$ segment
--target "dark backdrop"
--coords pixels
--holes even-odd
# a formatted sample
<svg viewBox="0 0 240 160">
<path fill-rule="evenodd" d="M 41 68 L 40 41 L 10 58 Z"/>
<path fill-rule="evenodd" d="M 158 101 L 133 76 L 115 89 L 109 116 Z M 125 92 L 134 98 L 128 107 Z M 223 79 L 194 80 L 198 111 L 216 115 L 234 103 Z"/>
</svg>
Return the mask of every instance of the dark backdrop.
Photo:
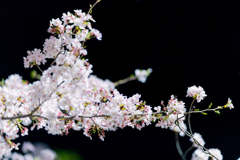
<svg viewBox="0 0 240 160">
<path fill-rule="evenodd" d="M 202 86 L 208 95 L 203 101 L 195 106 L 204 109 L 212 102 L 214 107 L 225 104 L 229 96 L 233 101 L 235 108 L 230 111 L 226 109 L 222 111 L 221 116 L 210 113 L 206 116 L 200 115 L 192 115 L 192 131 L 201 133 L 206 142 L 206 148 L 220 148 L 225 159 L 237 159 L 240 155 L 239 102 L 240 81 L 239 77 L 240 65 L 239 61 L 240 41 L 240 1 L 210 0 L 170 0 L 166 1 L 136 0 L 121 1 L 103 0 L 93 9 L 93 17 L 96 21 L 93 27 L 99 29 L 103 35 L 103 41 L 92 40 L 86 43 L 90 62 L 93 66 L 93 73 L 101 78 L 115 81 L 129 76 L 137 68 L 152 68 L 153 72 L 145 84 L 138 82 L 131 82 L 118 88 L 122 94 L 130 96 L 137 92 L 142 95 L 142 100 L 146 100 L 148 105 L 155 106 L 159 105 L 161 100 L 167 101 L 172 94 L 176 95 L 189 106 L 191 99 L 185 97 L 187 88 L 193 85 Z M 47 31 L 50 19 L 61 17 L 62 13 L 71 12 L 75 9 L 82 9 L 87 12 L 90 4 L 94 4 L 95 0 L 71 0 L 63 1 L 43 0 L 39 1 L 29 0 L 0 0 L 0 78 L 6 78 L 11 74 L 18 73 L 25 79 L 29 79 L 29 69 L 23 69 L 23 57 L 27 55 L 26 51 L 36 48 L 42 48 L 45 38 L 49 37 Z M 21 141 L 43 141 L 47 143 L 53 148 L 59 147 L 77 150 L 86 160 L 99 158 L 100 159 L 128 160 L 133 159 L 180 159 L 175 147 L 174 135 L 172 131 L 157 128 L 153 125 L 139 130 L 129 128 L 120 129 L 116 132 L 107 132 L 104 143 L 95 136 L 92 141 L 80 132 L 72 132 L 67 136 L 50 136 L 44 130 L 31 132 L 30 135 L 19 139 Z M 188 137 L 180 139 L 183 150 L 187 149 L 191 144 Z"/>
</svg>

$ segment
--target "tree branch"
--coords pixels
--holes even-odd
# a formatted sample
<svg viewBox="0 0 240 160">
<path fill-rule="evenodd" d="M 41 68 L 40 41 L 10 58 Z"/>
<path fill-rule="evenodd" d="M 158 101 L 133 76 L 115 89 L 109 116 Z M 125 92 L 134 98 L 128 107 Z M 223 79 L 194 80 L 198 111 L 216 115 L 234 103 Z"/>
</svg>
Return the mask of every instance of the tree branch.
<svg viewBox="0 0 240 160">
<path fill-rule="evenodd" d="M 114 82 L 115 87 L 120 86 L 118 85 L 124 84 L 130 81 L 136 80 L 138 78 L 136 76 L 133 76 L 126 78 L 122 80 L 120 80 L 116 82 Z"/>
</svg>

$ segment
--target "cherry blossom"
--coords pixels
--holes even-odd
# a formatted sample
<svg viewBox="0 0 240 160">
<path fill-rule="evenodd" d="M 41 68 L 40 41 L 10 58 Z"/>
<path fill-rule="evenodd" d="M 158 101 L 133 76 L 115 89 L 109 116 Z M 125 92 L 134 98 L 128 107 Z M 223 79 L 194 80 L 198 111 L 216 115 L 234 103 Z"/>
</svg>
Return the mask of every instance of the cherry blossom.
<svg viewBox="0 0 240 160">
<path fill-rule="evenodd" d="M 215 158 L 211 156 L 209 156 L 209 154 L 207 154 L 200 149 L 199 148 L 197 149 L 193 152 L 191 160 L 207 160 L 211 157 L 211 159 L 216 160 L 217 157 L 218 160 L 222 160 L 223 158 L 223 157 L 220 150 L 218 149 L 212 148 L 208 150 L 208 151 L 212 153 L 216 158 Z"/>
<path fill-rule="evenodd" d="M 209 155 L 205 153 L 200 149 L 197 149 L 193 152 L 191 160 L 208 160 L 209 159 Z"/>
<path fill-rule="evenodd" d="M 151 74 L 152 70 L 150 67 L 149 69 L 145 70 L 136 69 L 135 71 L 135 75 L 140 82 L 145 83 L 148 76 Z"/>
<path fill-rule="evenodd" d="M 192 97 L 198 101 L 196 102 L 199 102 L 204 99 L 207 95 L 206 96 L 205 92 L 201 86 L 197 87 L 195 85 L 193 86 L 188 88 L 186 97 Z"/>
<path fill-rule="evenodd" d="M 172 125 L 171 127 L 170 125 L 170 130 L 174 131 L 175 132 L 179 133 L 179 135 L 183 137 L 184 135 L 185 137 L 185 132 L 184 132 L 176 125 Z M 183 130 L 187 130 L 187 128 L 186 124 L 182 121 L 183 122 L 179 122 L 181 123 L 179 124 Z"/>
<path fill-rule="evenodd" d="M 23 80 L 21 76 L 16 74 L 9 76 L 0 88 L 0 158 L 8 154 L 14 149 L 18 149 L 19 143 L 12 142 L 20 136 L 28 135 L 29 128 L 33 130 L 45 129 L 48 134 L 57 135 L 68 135 L 71 130 L 82 131 L 84 135 L 92 139 L 92 134 L 96 133 L 102 141 L 104 140 L 106 131 L 115 131 L 119 128 L 124 128 L 128 126 L 139 130 L 155 122 L 157 127 L 168 129 L 178 133 L 182 136 L 187 135 L 191 137 L 190 141 L 193 142 L 193 146 L 199 148 L 193 154 L 193 159 L 208 158 L 208 154 L 203 155 L 199 149 L 203 147 L 205 143 L 200 134 L 196 133 L 189 135 L 185 122 L 185 117 L 195 111 L 186 111 L 185 102 L 178 100 L 176 96 L 172 95 L 166 106 L 162 103 L 156 107 L 151 106 L 141 99 L 141 95 L 137 93 L 129 97 L 122 94 L 116 89 L 117 85 L 136 79 L 145 84 L 147 77 L 153 72 L 151 68 L 145 70 L 135 69 L 135 75 L 118 83 L 111 82 L 110 80 L 103 80 L 92 74 L 92 66 L 84 56 L 88 54 L 84 43 L 92 37 L 102 41 L 102 35 L 99 30 L 92 27 L 91 22 L 95 22 L 89 11 L 87 14 L 79 10 L 74 10 L 74 13 L 67 12 L 63 14 L 61 18 L 52 19 L 47 31 L 52 35 L 44 41 L 43 49 L 35 49 L 31 51 L 27 51 L 27 55 L 24 59 L 24 67 L 27 68 L 36 66 L 42 74 L 39 80 L 32 83 Z M 199 102 L 207 96 L 202 87 L 193 86 L 188 88 L 187 93 L 187 97 L 192 97 Z M 50 160 L 55 158 L 56 154 L 49 149 L 41 151 L 42 159 L 46 159 Z M 24 143 L 21 150 L 25 153 L 32 152 L 36 149 L 29 143 Z M 18 153 L 13 153 L 11 159 L 33 159 L 31 155 L 27 154 L 24 156 Z M 47 69 L 43 70 L 39 67 L 44 64 L 51 59 L 51 64 Z M 234 108 L 230 97 L 225 107 Z M 219 152 L 215 150 L 211 150 L 220 160 L 221 158 Z M 202 113 L 202 111 L 194 112 L 197 113 Z M 214 112 L 220 108 L 215 108 Z"/>
<path fill-rule="evenodd" d="M 193 139 L 194 137 L 194 139 L 198 141 L 201 146 L 204 146 L 205 144 L 205 142 L 202 137 L 201 134 L 197 133 L 194 133 L 193 136 L 193 138 L 191 138 L 190 139 L 191 142 L 193 142 L 193 146 L 196 147 L 201 147 L 195 143 Z"/>
<path fill-rule="evenodd" d="M 209 151 L 210 152 L 216 157 L 217 158 L 211 157 L 213 158 L 211 159 L 216 160 L 216 158 L 219 160 L 222 160 L 223 158 L 223 157 L 220 150 L 215 148 L 210 148 Z"/>
<path fill-rule="evenodd" d="M 233 103 L 232 105 L 232 101 L 229 97 L 227 103 L 224 107 L 225 108 L 230 108 L 230 109 L 234 108 Z"/>
<path fill-rule="evenodd" d="M 22 146 L 22 152 L 23 154 L 15 152 L 11 153 L 12 152 L 5 152 L 4 157 L 5 160 L 32 160 L 36 159 L 41 160 L 53 160 L 57 157 L 56 153 L 52 150 L 48 148 L 41 146 L 43 147 L 38 147 L 38 145 L 36 145 L 36 146 L 29 142 L 24 142 Z"/>
</svg>

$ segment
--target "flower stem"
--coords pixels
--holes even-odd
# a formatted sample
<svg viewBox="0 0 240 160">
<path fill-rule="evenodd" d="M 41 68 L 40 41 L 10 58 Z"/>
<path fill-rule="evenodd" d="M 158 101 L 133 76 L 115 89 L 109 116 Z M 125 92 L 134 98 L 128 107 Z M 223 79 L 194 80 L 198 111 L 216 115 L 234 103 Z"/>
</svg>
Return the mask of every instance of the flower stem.
<svg viewBox="0 0 240 160">
<path fill-rule="evenodd" d="M 176 146 L 178 152 L 181 157 L 182 160 L 186 160 L 184 156 L 181 148 L 180 145 L 178 133 L 179 132 L 175 132 L 175 136 Z"/>
<path fill-rule="evenodd" d="M 136 76 L 132 76 L 127 78 L 126 78 L 122 80 L 120 80 L 116 82 L 114 82 L 115 87 L 119 85 L 124 84 L 130 81 L 136 80 L 138 78 Z"/>
</svg>

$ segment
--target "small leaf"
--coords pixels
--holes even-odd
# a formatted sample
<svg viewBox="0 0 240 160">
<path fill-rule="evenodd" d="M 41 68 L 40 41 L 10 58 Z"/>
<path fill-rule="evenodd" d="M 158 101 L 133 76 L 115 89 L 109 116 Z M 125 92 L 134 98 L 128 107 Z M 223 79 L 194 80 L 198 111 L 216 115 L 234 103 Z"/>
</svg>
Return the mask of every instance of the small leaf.
<svg viewBox="0 0 240 160">
<path fill-rule="evenodd" d="M 194 111 L 199 111 L 199 109 L 195 109 Z"/>
<path fill-rule="evenodd" d="M 207 115 L 207 113 L 206 112 L 202 112 L 203 115 Z"/>
<path fill-rule="evenodd" d="M 218 110 L 214 112 L 217 114 L 220 115 L 220 111 Z"/>
<path fill-rule="evenodd" d="M 208 108 L 211 108 L 212 107 L 212 103 L 211 103 Z"/>
</svg>

